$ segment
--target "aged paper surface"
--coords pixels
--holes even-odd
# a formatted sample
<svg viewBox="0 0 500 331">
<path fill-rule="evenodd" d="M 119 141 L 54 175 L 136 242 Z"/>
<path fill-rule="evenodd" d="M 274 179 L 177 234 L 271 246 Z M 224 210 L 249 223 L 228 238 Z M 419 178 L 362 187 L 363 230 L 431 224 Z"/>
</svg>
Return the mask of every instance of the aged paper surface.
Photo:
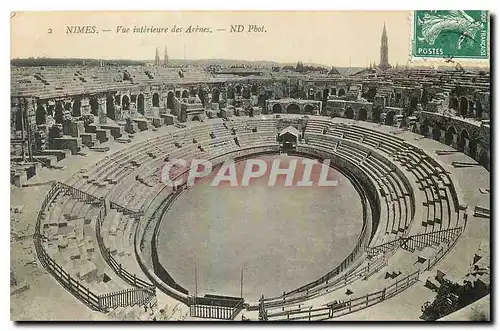
<svg viewBox="0 0 500 331">
<path fill-rule="evenodd" d="M 11 320 L 279 321 L 490 320 L 490 27 L 488 10 L 423 10 L 415 11 L 203 11 L 11 12 Z"/>
</svg>

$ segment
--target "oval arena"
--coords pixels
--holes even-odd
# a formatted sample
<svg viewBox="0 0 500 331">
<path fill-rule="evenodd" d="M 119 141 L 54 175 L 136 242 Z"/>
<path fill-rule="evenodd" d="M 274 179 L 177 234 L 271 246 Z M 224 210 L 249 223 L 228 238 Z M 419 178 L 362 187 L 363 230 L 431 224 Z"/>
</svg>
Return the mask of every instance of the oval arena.
<svg viewBox="0 0 500 331">
<path fill-rule="evenodd" d="M 373 67 L 348 76 L 333 71 L 327 75 L 272 75 L 263 69 L 253 69 L 244 75 L 239 70 L 218 75 L 199 68 L 180 69 L 165 67 L 57 67 L 12 67 L 11 254 L 12 319 L 152 320 L 317 320 L 424 319 L 422 307 L 436 298 L 436 289 L 447 280 L 461 285 L 466 277 L 471 288 L 482 291 L 470 274 L 471 265 L 489 259 L 490 221 L 490 179 L 489 72 L 470 71 L 458 75 L 452 70 L 411 69 L 382 71 Z M 210 161 L 212 170 L 188 186 L 189 167 L 175 170 L 176 186 L 162 182 L 162 167 L 173 159 Z M 305 173 L 303 161 L 330 162 L 326 176 L 338 184 L 324 187 L 296 185 Z M 225 161 L 234 160 L 239 185 L 210 185 Z M 268 165 L 264 173 L 250 180 L 248 186 L 241 185 L 248 160 L 259 160 Z M 297 160 L 291 185 L 286 185 L 286 169 Z M 271 163 L 279 159 L 281 172 L 273 175 Z M 109 71 L 121 80 L 110 81 Z M 311 172 L 319 179 L 320 166 Z M 275 185 L 269 185 L 270 177 L 276 175 Z M 300 87 L 290 93 L 290 85 Z"/>
</svg>

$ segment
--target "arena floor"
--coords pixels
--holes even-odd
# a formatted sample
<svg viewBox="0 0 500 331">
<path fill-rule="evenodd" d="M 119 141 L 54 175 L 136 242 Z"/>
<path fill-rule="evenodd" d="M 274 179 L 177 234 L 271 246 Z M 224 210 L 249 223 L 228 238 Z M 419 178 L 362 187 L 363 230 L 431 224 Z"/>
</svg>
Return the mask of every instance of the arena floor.
<svg viewBox="0 0 500 331">
<path fill-rule="evenodd" d="M 336 187 L 284 187 L 284 176 L 279 177 L 276 187 L 268 187 L 269 172 L 263 177 L 252 180 L 248 187 L 210 186 L 215 173 L 201 181 L 180 196 L 164 216 L 159 233 L 158 253 L 160 261 L 178 283 L 194 294 L 195 290 L 195 264 L 197 271 L 198 294 L 240 295 L 240 271 L 244 268 L 243 295 L 248 300 L 257 300 L 261 295 L 272 296 L 297 288 L 321 277 L 336 266 L 352 251 L 362 227 L 362 208 L 358 194 L 349 180 L 337 170 L 329 168 L 328 179 L 339 181 Z M 280 158 L 282 169 L 293 157 L 299 161 L 294 178 L 302 178 L 300 167 L 301 157 L 280 155 L 258 157 L 270 164 L 276 158 Z M 236 164 L 238 177 L 244 167 L 244 161 Z M 313 180 L 320 168 L 316 166 L 313 170 Z"/>
</svg>

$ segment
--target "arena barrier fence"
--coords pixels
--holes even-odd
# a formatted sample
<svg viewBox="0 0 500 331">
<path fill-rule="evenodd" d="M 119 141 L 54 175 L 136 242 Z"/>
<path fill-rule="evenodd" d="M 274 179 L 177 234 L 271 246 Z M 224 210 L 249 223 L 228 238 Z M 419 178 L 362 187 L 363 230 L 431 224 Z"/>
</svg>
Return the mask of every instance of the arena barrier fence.
<svg viewBox="0 0 500 331">
<path fill-rule="evenodd" d="M 205 295 L 204 297 L 188 296 L 188 304 L 190 308 L 190 316 L 195 317 L 216 319 L 233 320 L 244 307 L 244 298 L 213 295 Z"/>
<path fill-rule="evenodd" d="M 433 246 L 442 244 L 444 242 L 453 242 L 462 232 L 462 227 L 456 227 L 454 228 L 441 230 L 419 234 L 407 237 L 402 237 L 374 247 L 367 247 L 366 251 L 369 257 L 373 257 L 379 254 L 385 254 L 394 250 L 400 247 L 403 249 L 413 252 L 417 249 L 421 249 L 425 247 Z"/>
<path fill-rule="evenodd" d="M 104 294 L 96 294 L 73 277 L 67 272 L 53 259 L 49 255 L 43 248 L 42 242 L 45 238 L 41 232 L 41 223 L 47 208 L 52 201 L 62 192 L 72 194 L 76 198 L 91 204 L 100 206 L 97 223 L 102 222 L 106 214 L 106 205 L 104 199 L 96 197 L 80 190 L 59 182 L 54 182 L 51 186 L 40 207 L 37 216 L 33 238 L 37 256 L 40 262 L 45 269 L 67 290 L 83 303 L 93 310 L 99 311 L 104 313 L 108 312 L 110 308 L 117 308 L 117 304 L 123 307 L 132 306 L 149 302 L 152 298 L 156 296 L 154 287 L 127 289 L 121 291 Z"/>
<path fill-rule="evenodd" d="M 328 303 L 322 307 L 306 307 L 285 311 L 281 311 L 274 313 L 267 312 L 263 306 L 259 311 L 259 319 L 264 320 L 281 320 L 285 321 L 304 320 L 325 320 L 337 317 L 361 310 L 374 305 L 394 296 L 408 288 L 419 280 L 420 270 L 418 270 L 395 282 L 382 290 L 366 294 L 361 296 L 340 301 L 335 301 Z"/>
</svg>

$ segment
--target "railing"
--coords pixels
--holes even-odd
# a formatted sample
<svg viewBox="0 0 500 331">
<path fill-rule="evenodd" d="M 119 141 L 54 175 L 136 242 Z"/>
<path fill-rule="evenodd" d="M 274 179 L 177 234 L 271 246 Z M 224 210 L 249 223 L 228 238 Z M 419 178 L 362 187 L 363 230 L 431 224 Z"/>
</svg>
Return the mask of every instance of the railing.
<svg viewBox="0 0 500 331">
<path fill-rule="evenodd" d="M 305 309 L 297 309 L 286 311 L 282 311 L 274 313 L 265 313 L 266 320 L 284 320 L 288 321 L 299 320 L 309 320 L 313 319 L 320 320 L 325 320 L 345 315 L 367 308 L 394 296 L 410 287 L 419 280 L 420 270 L 418 270 L 404 278 L 397 281 L 382 290 L 366 294 L 361 296 L 340 301 L 335 301 L 327 304 L 321 307 L 305 307 Z"/>
<path fill-rule="evenodd" d="M 40 262 L 45 269 L 67 290 L 83 303 L 93 310 L 99 311 L 105 313 L 118 302 L 120 306 L 126 307 L 150 301 L 155 295 L 154 287 L 135 289 L 127 289 L 122 291 L 105 294 L 96 294 L 73 277 L 60 266 L 55 260 L 50 257 L 44 249 L 42 243 L 41 223 L 48 206 L 62 190 L 65 193 L 75 194 L 75 198 L 83 200 L 88 203 L 101 206 L 97 220 L 97 224 L 101 223 L 106 214 L 106 207 L 104 199 L 98 198 L 82 191 L 59 182 L 54 182 L 43 200 L 38 212 L 35 227 L 35 231 L 33 236 L 34 244 L 37 256 Z"/>
<path fill-rule="evenodd" d="M 147 289 L 135 289 L 137 288 L 130 289 L 126 289 L 119 291 L 106 294 L 99 296 L 99 303 L 102 308 L 107 309 L 115 309 L 118 307 L 125 307 L 139 305 L 139 306 L 147 304 L 151 299 L 155 297 L 155 287 Z"/>
<path fill-rule="evenodd" d="M 137 218 L 138 218 L 143 214 L 141 213 L 143 212 L 139 211 L 132 210 L 115 202 L 111 201 L 109 201 L 110 207 L 110 209 L 116 209 L 120 212 L 127 215 L 131 215 Z"/>
<path fill-rule="evenodd" d="M 385 254 L 400 247 L 406 250 L 413 251 L 417 249 L 441 244 L 443 242 L 448 242 L 452 241 L 462 233 L 462 227 L 457 227 L 449 229 L 441 230 L 432 232 L 414 235 L 412 236 L 399 238 L 374 247 L 367 247 L 366 252 L 370 258 L 379 254 Z"/>
<path fill-rule="evenodd" d="M 188 297 L 188 304 L 190 308 L 190 316 L 194 317 L 233 320 L 243 308 L 244 302 L 243 298 L 224 297 L 222 296 L 207 295 L 204 297 Z"/>
</svg>

